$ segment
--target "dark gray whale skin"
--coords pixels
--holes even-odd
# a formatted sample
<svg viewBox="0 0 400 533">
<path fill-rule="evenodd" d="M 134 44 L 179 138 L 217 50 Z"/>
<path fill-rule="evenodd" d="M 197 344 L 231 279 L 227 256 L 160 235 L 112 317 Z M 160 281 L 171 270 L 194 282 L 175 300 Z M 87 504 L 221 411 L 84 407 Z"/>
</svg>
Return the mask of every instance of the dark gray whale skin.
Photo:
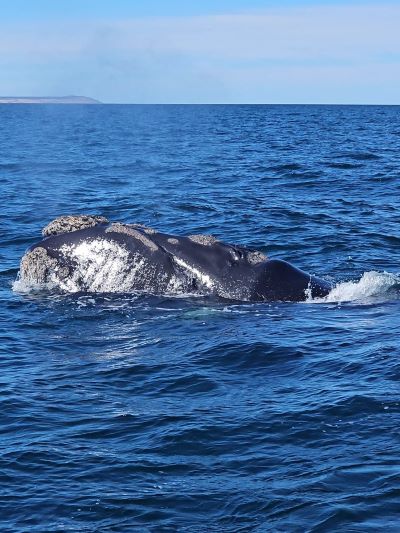
<svg viewBox="0 0 400 533">
<path fill-rule="evenodd" d="M 129 288 L 133 291 L 149 291 L 155 294 L 163 294 L 167 291 L 168 280 L 177 275 L 185 280 L 185 293 L 210 294 L 229 299 L 244 301 L 305 301 L 309 296 L 322 297 L 328 294 L 332 287 L 330 283 L 305 272 L 280 259 L 268 259 L 259 252 L 255 252 L 241 246 L 225 244 L 207 236 L 193 237 L 184 237 L 160 233 L 140 225 L 116 224 L 101 224 L 91 227 L 47 237 L 30 248 L 27 253 L 31 252 L 38 248 L 45 249 L 48 256 L 56 260 L 68 272 L 74 272 L 74 260 L 69 258 L 61 249 L 64 245 L 68 247 L 96 240 L 108 240 L 120 245 L 128 252 L 132 262 L 142 256 L 152 267 L 145 281 L 139 276 Z"/>
</svg>

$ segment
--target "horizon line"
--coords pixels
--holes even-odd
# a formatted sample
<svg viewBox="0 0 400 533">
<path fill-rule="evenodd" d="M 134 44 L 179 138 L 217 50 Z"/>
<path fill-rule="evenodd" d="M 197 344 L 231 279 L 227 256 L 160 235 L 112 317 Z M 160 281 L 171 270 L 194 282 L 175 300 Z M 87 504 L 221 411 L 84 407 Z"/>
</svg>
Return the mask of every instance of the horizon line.
<svg viewBox="0 0 400 533">
<path fill-rule="evenodd" d="M 95 98 L 79 95 L 63 95 L 61 96 L 0 96 L 0 105 L 91 105 L 161 105 L 189 105 L 243 105 L 274 105 L 278 106 L 289 105 L 311 105 L 316 106 L 320 105 L 329 106 L 399 106 L 400 103 L 354 102 L 244 102 L 178 102 L 126 102 L 122 101 L 114 102 L 101 101 Z M 66 100 L 68 99 L 87 99 L 90 103 L 84 101 L 80 102 L 75 101 L 67 102 L 22 102 L 14 101 L 6 102 L 1 100 Z"/>
</svg>

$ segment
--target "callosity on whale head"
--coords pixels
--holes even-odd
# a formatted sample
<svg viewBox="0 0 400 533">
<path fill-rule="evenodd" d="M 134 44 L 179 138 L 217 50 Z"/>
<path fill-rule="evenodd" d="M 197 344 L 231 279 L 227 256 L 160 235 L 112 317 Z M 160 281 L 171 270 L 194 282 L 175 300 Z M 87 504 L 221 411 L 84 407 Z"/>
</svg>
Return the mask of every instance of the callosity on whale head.
<svg viewBox="0 0 400 533">
<path fill-rule="evenodd" d="M 66 261 L 62 261 L 60 256 L 54 250 L 50 251 L 46 243 L 50 237 L 60 235 L 94 227 L 100 224 L 109 224 L 108 219 L 102 216 L 94 215 L 69 215 L 67 216 L 60 216 L 52 221 L 42 229 L 42 234 L 45 238 L 41 243 L 31 246 L 21 259 L 19 275 L 21 280 L 30 285 L 45 285 L 51 283 L 56 277 L 60 279 L 66 279 L 70 273 L 70 267 Z"/>
<path fill-rule="evenodd" d="M 60 216 L 52 221 L 42 229 L 42 235 L 45 237 L 67 233 L 92 227 L 101 224 L 107 224 L 110 222 L 106 217 L 97 215 L 68 215 L 66 216 Z"/>
</svg>

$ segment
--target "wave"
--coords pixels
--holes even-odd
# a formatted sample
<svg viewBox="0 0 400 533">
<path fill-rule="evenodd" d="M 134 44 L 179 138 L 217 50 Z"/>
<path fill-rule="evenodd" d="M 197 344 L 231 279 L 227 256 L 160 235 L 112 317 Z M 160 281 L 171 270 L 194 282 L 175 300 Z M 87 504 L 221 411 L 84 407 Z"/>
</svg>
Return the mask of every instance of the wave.
<svg viewBox="0 0 400 533">
<path fill-rule="evenodd" d="M 363 274 L 359 281 L 348 281 L 339 283 L 332 289 L 328 295 L 322 298 L 309 298 L 306 302 L 319 303 L 336 303 L 351 302 L 368 304 L 369 303 L 375 303 L 379 301 L 385 301 L 398 298 L 400 293 L 400 276 L 398 275 L 386 272 L 368 271 Z"/>
</svg>

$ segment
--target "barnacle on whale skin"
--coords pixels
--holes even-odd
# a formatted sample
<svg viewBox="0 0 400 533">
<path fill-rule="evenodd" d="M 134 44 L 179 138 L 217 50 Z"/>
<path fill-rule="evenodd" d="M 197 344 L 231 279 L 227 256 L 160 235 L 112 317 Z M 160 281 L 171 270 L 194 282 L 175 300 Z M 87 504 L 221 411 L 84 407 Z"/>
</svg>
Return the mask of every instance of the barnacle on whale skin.
<svg viewBox="0 0 400 533">
<path fill-rule="evenodd" d="M 60 265 L 56 258 L 49 256 L 46 249 L 42 247 L 36 247 L 35 249 L 28 252 L 22 257 L 20 267 L 20 275 L 21 279 L 29 283 L 42 284 L 49 282 L 53 274 L 57 274 L 60 279 L 65 278 L 69 273 L 68 267 Z"/>
<path fill-rule="evenodd" d="M 154 232 L 156 231 L 146 227 L 138 224 L 134 225 L 120 223 L 116 222 L 118 223 L 113 223 L 106 229 L 106 233 L 112 233 L 112 232 L 125 234 L 130 236 L 134 238 L 139 241 L 152 251 L 158 251 L 158 246 L 154 242 L 147 237 L 140 231 L 135 228 L 140 228 L 148 234 L 156 233 Z"/>
<path fill-rule="evenodd" d="M 210 235 L 198 234 L 194 234 L 196 235 L 189 235 L 188 238 L 192 242 L 206 246 L 211 246 L 218 242 L 216 238 L 214 236 Z"/>
<path fill-rule="evenodd" d="M 255 265 L 263 262 L 267 260 L 268 259 L 266 255 L 261 252 L 256 250 L 257 251 L 249 251 L 247 255 L 247 261 L 251 264 Z"/>
<path fill-rule="evenodd" d="M 62 234 L 93 227 L 99 224 L 107 224 L 110 222 L 106 217 L 97 215 L 69 215 L 65 216 L 61 216 L 55 219 L 43 228 L 42 235 L 46 237 L 49 236 Z"/>
</svg>

